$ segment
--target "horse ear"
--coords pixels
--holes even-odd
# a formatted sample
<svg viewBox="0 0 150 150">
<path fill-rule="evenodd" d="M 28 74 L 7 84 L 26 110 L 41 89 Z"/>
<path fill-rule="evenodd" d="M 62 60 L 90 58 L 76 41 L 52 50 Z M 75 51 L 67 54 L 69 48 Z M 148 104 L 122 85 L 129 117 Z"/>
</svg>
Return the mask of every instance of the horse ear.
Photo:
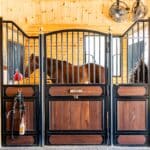
<svg viewBox="0 0 150 150">
<path fill-rule="evenodd" d="M 36 56 L 33 54 L 31 54 L 30 59 L 31 62 L 34 58 Z"/>
</svg>

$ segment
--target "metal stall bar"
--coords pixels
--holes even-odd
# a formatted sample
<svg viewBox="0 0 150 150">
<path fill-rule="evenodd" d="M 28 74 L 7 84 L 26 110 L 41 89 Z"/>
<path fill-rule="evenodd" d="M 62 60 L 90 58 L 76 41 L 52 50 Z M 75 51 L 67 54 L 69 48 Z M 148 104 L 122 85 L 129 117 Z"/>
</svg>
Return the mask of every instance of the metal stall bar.
<svg viewBox="0 0 150 150">
<path fill-rule="evenodd" d="M 12 41 L 11 45 L 11 49 L 12 53 L 11 54 L 13 55 L 13 59 L 12 62 L 13 60 L 12 66 L 12 70 L 14 75 L 14 68 L 15 60 L 14 55 L 15 57 L 14 53 L 14 49 L 13 51 L 14 47 L 13 44 L 14 40 L 13 42 L 14 39 L 13 34 L 13 29 L 14 27 L 12 22 L 12 26 L 11 31 L 12 29 L 11 36 L 12 36 L 11 43 Z M 12 80 L 13 85 L 14 83 L 13 76 L 11 78 Z"/>
<path fill-rule="evenodd" d="M 91 82 L 90 78 L 91 80 L 90 72 L 91 68 L 90 67 L 90 49 L 91 43 L 90 45 L 91 40 L 90 37 L 90 33 L 88 31 L 88 82 L 90 83 Z"/>
<path fill-rule="evenodd" d="M 1 59 L 0 70 L 1 70 L 0 73 L 0 92 L 1 90 L 0 97 L 0 107 L 3 109 L 0 109 L 1 118 L 5 117 L 4 116 L 4 113 L 2 113 L 4 110 L 4 103 L 2 103 L 2 96 L 3 88 L 2 90 L 3 82 L 3 60 L 2 62 L 3 58 L 3 25 L 2 24 L 3 20 L 0 16 L 0 61 Z M 1 138 L 3 136 L 4 122 L 3 124 L 2 120 L 0 120 L 0 128 L 1 127 L 0 130 L 2 134 L 0 136 Z M 1 126 L 2 125 L 2 128 Z"/>
<path fill-rule="evenodd" d="M 95 69 L 95 62 L 96 64 L 95 55 L 95 50 L 96 52 L 95 45 L 95 37 L 96 35 L 94 33 L 93 37 L 94 35 L 93 40 L 93 49 L 94 51 L 93 62 L 94 60 L 93 65 L 93 82 L 94 84 L 96 80 L 95 79 L 95 74 L 96 76 Z"/>
<path fill-rule="evenodd" d="M 113 101 L 112 97 L 113 97 L 112 93 L 113 95 L 112 91 L 113 87 L 112 80 L 112 47 L 113 47 L 112 43 L 113 45 L 112 41 L 113 39 L 111 33 L 109 33 L 108 38 L 108 44 L 107 53 L 107 57 L 108 73 L 107 71 L 108 75 L 107 73 L 108 78 L 107 89 L 107 104 L 105 101 L 105 106 L 109 107 L 107 109 L 107 128 L 108 144 L 114 143 L 113 142 L 113 135 L 112 137 L 113 133 L 113 112 L 112 114 L 113 110 Z M 110 116 L 112 117 L 109 117 Z"/>
<path fill-rule="evenodd" d="M 67 67 L 66 71 L 67 81 L 68 84 L 70 82 L 69 75 L 69 65 L 68 58 L 69 60 L 68 55 L 68 32 L 66 32 L 66 43 L 67 57 L 66 69 Z"/>
<path fill-rule="evenodd" d="M 73 57 L 74 53 L 74 32 L 72 30 L 72 39 L 71 37 L 72 41 L 71 45 L 72 47 L 72 84 L 74 84 L 74 55 Z"/>
<path fill-rule="evenodd" d="M 85 50 L 86 52 L 85 42 L 86 44 L 85 40 L 84 36 L 85 38 L 85 34 L 86 33 L 82 32 L 83 41 L 82 46 L 83 44 L 83 59 L 82 72 L 82 78 L 84 78 L 84 66 L 86 58 L 85 54 L 86 54 Z"/>
<path fill-rule="evenodd" d="M 145 83 L 145 68 L 144 64 L 145 52 L 145 23 L 144 21 L 142 26 L 143 34 L 143 38 L 142 36 L 143 40 L 143 44 L 144 42 L 143 47 L 143 83 Z"/>
<path fill-rule="evenodd" d="M 55 41 L 56 47 L 56 82 L 58 85 L 59 80 L 58 82 L 58 43 L 57 39 L 58 41 L 58 36 L 56 32 L 56 43 Z"/>
<path fill-rule="evenodd" d="M 9 64 L 8 66 L 9 62 L 8 54 L 9 52 L 8 47 L 8 43 L 6 44 L 7 50 L 7 68 L 9 71 Z M 6 23 L 6 41 L 8 41 L 8 23 Z M 8 85 L 9 76 L 8 72 L 7 75 L 7 83 Z"/>
<path fill-rule="evenodd" d="M 101 37 L 99 33 L 99 64 L 101 67 Z M 99 69 L 99 83 L 101 83 L 102 82 L 101 77 L 101 69 Z"/>
<path fill-rule="evenodd" d="M 63 75 L 64 70 L 63 61 L 63 34 L 65 34 L 61 32 L 61 67 L 62 71 L 61 76 L 61 84 L 65 83 L 64 82 L 63 78 L 64 80 L 64 73 Z"/>
<path fill-rule="evenodd" d="M 128 56 L 128 51 L 129 51 L 129 36 L 128 33 L 126 35 L 123 35 L 127 37 L 127 56 Z M 127 83 L 129 83 L 128 61 L 129 62 L 129 58 L 127 57 Z M 123 83 L 123 71 L 122 71 L 122 83 Z M 123 52 L 122 52 L 122 55 L 123 55 Z M 123 69 L 123 66 L 122 66 Z M 123 56 L 122 57 L 123 58 Z M 122 69 L 122 70 L 124 70 Z M 123 50 L 122 50 L 123 51 Z"/>
<path fill-rule="evenodd" d="M 138 60 L 138 65 L 140 65 L 141 60 L 141 51 L 140 44 L 139 35 L 140 37 L 139 32 L 140 32 L 139 29 L 139 22 L 137 22 L 137 41 L 138 45 L 137 43 L 138 48 L 137 49 L 139 54 L 139 50 L 140 52 L 140 60 L 138 57 L 137 60 L 138 58 L 137 62 Z M 137 75 L 137 81 L 139 84 L 140 80 L 140 68 L 138 66 Z"/>
<path fill-rule="evenodd" d="M 52 39 L 52 35 L 50 35 L 50 54 L 51 52 L 50 57 L 51 57 L 50 62 L 51 66 L 50 64 L 51 69 L 50 67 L 51 76 L 52 80 L 54 78 L 53 75 L 53 52 Z M 48 73 L 47 69 L 46 72 L 47 73 Z M 47 59 L 47 56 L 46 57 Z"/>
<path fill-rule="evenodd" d="M 40 66 L 40 87 L 39 85 L 40 91 L 40 99 L 39 103 L 40 111 L 40 131 L 41 133 L 40 138 L 40 142 L 41 146 L 44 146 L 45 142 L 45 130 L 46 126 L 45 121 L 45 93 L 46 77 L 45 71 L 46 62 L 45 57 L 46 59 L 46 36 L 45 38 L 44 34 L 40 34 L 39 38 L 40 52 L 40 63 L 41 61 Z"/>
<path fill-rule="evenodd" d="M 22 33 L 22 40 L 23 44 L 22 44 L 24 49 L 23 50 L 23 77 L 25 77 L 25 64 L 24 60 L 25 58 L 25 54 L 24 41 L 24 35 Z M 25 81 L 23 79 L 23 85 Z"/>
<path fill-rule="evenodd" d="M 131 31 L 132 31 L 132 61 L 131 59 L 132 63 L 132 83 L 134 83 L 134 74 L 133 76 L 134 72 L 133 59 L 134 55 L 133 57 L 134 45 L 134 26 Z"/>
<path fill-rule="evenodd" d="M 148 115 L 150 112 L 150 18 L 148 18 L 148 97 L 149 95 L 148 100 Z M 148 119 L 148 129 L 149 133 L 148 134 L 150 138 L 150 115 L 147 116 L 149 116 Z"/>
<path fill-rule="evenodd" d="M 79 69 L 79 64 L 80 66 L 79 59 L 79 36 L 80 32 L 77 32 L 77 62 L 78 68 L 76 69 L 78 69 L 77 73 L 78 71 L 77 75 L 78 73 L 77 78 L 77 83 L 79 83 L 80 79 L 80 78 L 79 74 L 80 76 Z"/>
<path fill-rule="evenodd" d="M 17 54 L 17 61 L 16 59 L 17 65 L 17 69 L 19 69 L 18 62 L 18 57 L 19 51 L 18 46 L 16 50 Z M 17 28 L 17 45 L 19 42 L 19 30 Z M 17 83 L 20 84 L 20 81 Z M 20 73 L 20 70 L 19 71 Z"/>
</svg>

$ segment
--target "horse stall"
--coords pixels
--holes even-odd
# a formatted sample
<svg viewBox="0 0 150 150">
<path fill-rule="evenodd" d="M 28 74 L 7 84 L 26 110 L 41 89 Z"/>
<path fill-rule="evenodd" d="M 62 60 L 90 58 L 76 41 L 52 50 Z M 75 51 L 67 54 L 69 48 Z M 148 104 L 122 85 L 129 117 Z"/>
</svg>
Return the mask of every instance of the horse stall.
<svg viewBox="0 0 150 150">
<path fill-rule="evenodd" d="M 26 72 L 30 72 L 30 70 L 26 70 L 26 65 L 30 62 L 29 58 L 32 53 L 39 57 L 39 41 L 38 36 L 30 37 L 23 32 L 14 22 L 10 21 L 4 21 L 1 17 L 0 23 L 1 27 L 0 31 L 1 47 L 1 71 L 2 69 L 1 78 L 1 95 L 2 99 L 1 103 L 2 107 L 2 146 L 24 146 L 39 145 L 40 139 L 40 129 L 39 131 L 40 126 L 39 121 L 40 117 L 39 98 L 39 70 L 35 73 L 31 74 L 28 78 L 25 77 Z M 25 126 L 21 126 L 21 123 L 25 124 Z"/>
<path fill-rule="evenodd" d="M 1 71 L 1 80 L 2 136 L 2 146 L 24 146 L 47 145 L 108 145 L 149 146 L 150 125 L 149 121 L 150 105 L 149 101 L 150 91 L 150 73 L 149 69 L 150 63 L 149 59 L 150 57 L 150 20 L 141 20 L 137 21 L 122 35 L 113 35 L 92 30 L 78 29 L 68 29 L 39 34 L 39 36 L 29 36 L 17 25 L 13 22 L 0 19 L 0 41 Z"/>
<path fill-rule="evenodd" d="M 45 143 L 46 145 L 91 144 L 110 144 L 110 140 L 108 118 L 108 111 L 107 104 L 108 96 L 106 92 L 108 82 L 107 78 L 108 74 L 107 68 L 109 56 L 109 49 L 108 44 L 109 36 L 106 34 L 90 30 L 76 29 L 72 30 L 70 29 L 68 30 L 63 30 L 54 32 L 46 33 L 44 37 L 43 37 L 45 45 L 44 49 L 45 51 L 44 56 L 45 60 L 44 65 L 45 74 L 44 81 L 46 90 L 45 95 L 45 124 L 46 122 L 45 131 Z"/>
<path fill-rule="evenodd" d="M 116 145 L 140 146 L 138 145 L 149 146 L 150 121 L 149 123 L 150 117 L 149 115 L 150 111 L 150 107 L 149 99 L 150 93 L 149 89 L 150 81 L 149 76 L 150 78 L 150 43 L 150 37 L 149 39 L 150 31 L 150 20 L 139 20 L 132 25 L 121 37 L 121 46 L 122 48 L 121 57 L 116 57 L 113 62 L 116 66 L 114 65 L 113 73 L 117 74 L 117 76 L 113 78 L 113 102 L 112 106 L 113 112 L 113 143 Z M 118 61 L 121 61 L 121 67 L 118 66 Z"/>
</svg>

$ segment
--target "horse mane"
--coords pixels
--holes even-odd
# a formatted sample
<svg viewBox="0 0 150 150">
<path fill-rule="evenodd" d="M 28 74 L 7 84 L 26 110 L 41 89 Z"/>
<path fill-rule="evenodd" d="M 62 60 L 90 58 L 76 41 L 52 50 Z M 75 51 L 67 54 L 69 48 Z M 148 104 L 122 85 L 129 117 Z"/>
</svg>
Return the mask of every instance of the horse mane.
<svg viewBox="0 0 150 150">
<path fill-rule="evenodd" d="M 148 83 L 148 67 L 143 60 L 144 59 L 140 59 L 136 64 L 134 68 L 133 67 L 133 71 L 129 74 L 129 82 L 134 83 Z"/>
</svg>

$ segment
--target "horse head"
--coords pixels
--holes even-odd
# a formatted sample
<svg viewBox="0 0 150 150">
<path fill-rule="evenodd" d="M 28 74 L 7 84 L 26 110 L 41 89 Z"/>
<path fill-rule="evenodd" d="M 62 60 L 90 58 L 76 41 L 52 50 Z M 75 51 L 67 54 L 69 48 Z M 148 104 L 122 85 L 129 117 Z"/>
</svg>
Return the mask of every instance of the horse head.
<svg viewBox="0 0 150 150">
<path fill-rule="evenodd" d="M 130 76 L 130 82 L 139 83 L 148 83 L 148 69 L 147 65 L 142 61 L 144 60 L 140 60 L 138 64 L 134 70 L 133 74 Z"/>
<path fill-rule="evenodd" d="M 30 56 L 28 65 L 26 66 L 25 73 L 25 77 L 29 77 L 30 75 L 31 74 L 37 69 L 39 68 L 39 56 L 35 56 L 34 54 L 30 54 L 32 55 Z"/>
</svg>

